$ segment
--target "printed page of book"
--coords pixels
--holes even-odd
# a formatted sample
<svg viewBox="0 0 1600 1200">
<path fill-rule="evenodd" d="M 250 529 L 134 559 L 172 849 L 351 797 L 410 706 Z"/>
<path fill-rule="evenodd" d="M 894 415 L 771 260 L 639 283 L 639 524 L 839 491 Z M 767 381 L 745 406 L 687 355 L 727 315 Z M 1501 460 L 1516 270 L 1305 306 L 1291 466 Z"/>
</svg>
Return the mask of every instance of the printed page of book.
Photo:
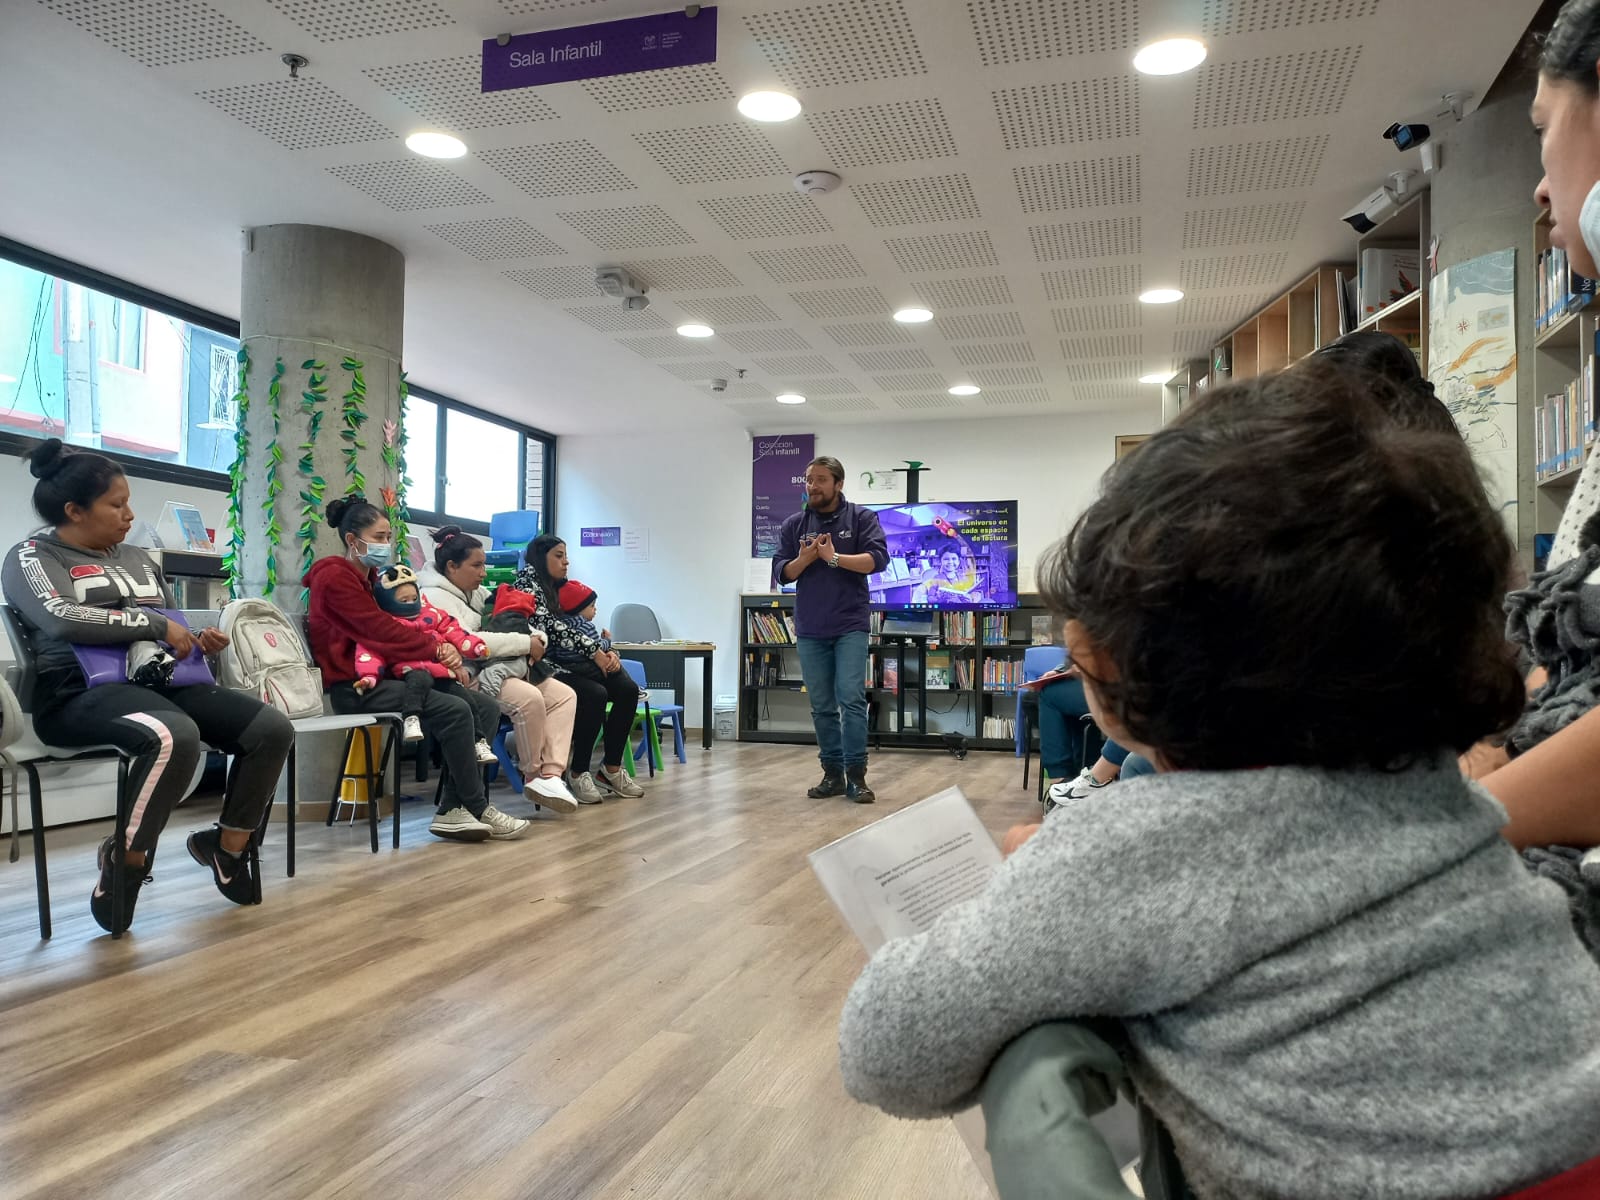
<svg viewBox="0 0 1600 1200">
<path fill-rule="evenodd" d="M 943 911 L 980 893 L 1003 860 L 999 849 L 960 789 L 952 787 L 907 807 L 809 854 L 814 873 L 846 922 L 870 953 L 888 941 L 925 931 Z"/>
</svg>

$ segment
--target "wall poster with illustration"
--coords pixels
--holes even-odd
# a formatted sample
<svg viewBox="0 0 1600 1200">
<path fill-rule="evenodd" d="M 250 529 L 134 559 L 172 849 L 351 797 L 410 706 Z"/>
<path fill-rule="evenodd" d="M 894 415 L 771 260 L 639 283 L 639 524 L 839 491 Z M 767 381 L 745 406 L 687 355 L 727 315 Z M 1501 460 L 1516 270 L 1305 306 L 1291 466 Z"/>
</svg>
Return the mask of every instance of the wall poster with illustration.
<svg viewBox="0 0 1600 1200">
<path fill-rule="evenodd" d="M 1515 289 L 1516 249 L 1504 249 L 1437 272 L 1430 285 L 1429 363 L 1431 379 L 1438 394 L 1453 415 L 1480 468 L 1489 497 L 1500 511 L 1513 540 L 1517 537 L 1518 424 Z"/>
</svg>

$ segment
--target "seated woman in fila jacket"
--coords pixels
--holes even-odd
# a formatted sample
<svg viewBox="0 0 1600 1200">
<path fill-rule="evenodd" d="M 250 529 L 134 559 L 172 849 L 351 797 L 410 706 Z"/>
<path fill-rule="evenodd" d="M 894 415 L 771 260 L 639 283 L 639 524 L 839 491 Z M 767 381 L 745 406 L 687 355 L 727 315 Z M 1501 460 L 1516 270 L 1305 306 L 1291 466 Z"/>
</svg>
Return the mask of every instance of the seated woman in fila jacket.
<svg viewBox="0 0 1600 1200">
<path fill-rule="evenodd" d="M 69 449 L 54 438 L 32 450 L 33 505 L 48 527 L 11 549 L 0 576 L 5 598 L 31 636 L 37 678 L 33 715 L 35 731 L 46 744 L 66 748 L 113 743 L 131 756 L 128 784 L 133 798 L 123 847 L 108 836 L 99 849 L 100 876 L 89 902 L 94 919 L 112 934 L 127 928 L 167 818 L 194 779 L 204 742 L 233 755 L 232 785 L 218 825 L 189 835 L 187 847 L 196 861 L 209 868 L 221 893 L 236 904 L 252 903 L 255 891 L 243 853 L 271 798 L 294 736 L 289 718 L 250 695 L 214 685 L 158 686 L 112 683 L 89 689 L 72 644 L 166 644 L 179 659 L 188 657 L 196 644 L 207 655 L 221 650 L 229 639 L 213 627 L 194 633 L 154 609 L 175 607 L 160 569 L 143 550 L 124 541 L 134 519 L 128 483 L 121 468 L 106 456 Z M 114 928 L 113 871 L 117 854 L 124 858 L 121 928 Z"/>
<path fill-rule="evenodd" d="M 498 725 L 498 707 L 491 698 L 465 688 L 471 677 L 463 664 L 451 668 L 434 658 L 387 663 L 379 653 L 358 641 L 355 650 L 355 664 L 358 675 L 354 685 L 358 692 L 371 691 L 386 674 L 407 685 L 400 709 L 404 717 L 403 738 L 412 742 L 422 740 L 421 716 L 428 694 L 438 687 L 458 690 L 473 709 L 477 762 L 485 764 L 496 760 L 488 744 Z M 375 581 L 373 595 L 393 620 L 429 635 L 436 648 L 443 643 L 454 647 L 463 659 L 482 659 L 489 656 L 486 643 L 461 627 L 453 618 L 425 601 L 421 595 L 416 574 L 406 564 L 396 564 L 382 571 Z"/>
<path fill-rule="evenodd" d="M 452 669 L 462 664 L 460 652 L 447 642 L 438 642 L 429 633 L 394 620 L 379 606 L 372 589 L 376 570 L 389 567 L 393 550 L 391 526 L 386 516 L 359 494 L 332 500 L 326 507 L 326 520 L 338 532 L 343 553 L 317 559 L 303 580 L 310 593 L 307 620 L 310 649 L 322 673 L 331 707 L 338 713 L 398 712 L 407 690 L 398 680 L 381 680 L 367 690 L 356 689 L 359 672 L 355 662 L 358 643 L 392 662 L 413 662 L 432 658 Z M 446 767 L 439 807 L 429 829 L 438 837 L 460 841 L 518 838 L 530 823 L 501 812 L 488 802 L 475 748 L 474 710 L 463 689 L 430 688 L 421 709 L 421 725 L 438 743 Z"/>
</svg>

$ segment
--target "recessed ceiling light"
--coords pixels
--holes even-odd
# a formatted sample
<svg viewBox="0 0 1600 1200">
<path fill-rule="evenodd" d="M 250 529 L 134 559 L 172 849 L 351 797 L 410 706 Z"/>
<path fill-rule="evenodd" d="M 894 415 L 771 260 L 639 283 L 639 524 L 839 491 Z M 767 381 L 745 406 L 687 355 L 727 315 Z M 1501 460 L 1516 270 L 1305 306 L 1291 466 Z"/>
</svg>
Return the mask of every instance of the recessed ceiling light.
<svg viewBox="0 0 1600 1200">
<path fill-rule="evenodd" d="M 1184 298 L 1184 292 L 1174 288 L 1158 288 L 1142 292 L 1139 297 L 1140 303 L 1158 305 L 1176 303 Z"/>
<path fill-rule="evenodd" d="M 776 401 L 781 404 L 794 405 L 802 404 L 806 403 L 806 397 L 802 395 L 794 393 L 785 393 L 777 396 Z"/>
<path fill-rule="evenodd" d="M 954 385 L 948 389 L 948 394 L 955 396 L 970 396 L 979 394 L 981 390 L 978 386 L 969 384 Z"/>
<path fill-rule="evenodd" d="M 688 338 L 706 338 L 714 336 L 714 329 L 707 325 L 695 323 L 689 323 L 677 327 L 676 332 L 681 336 Z"/>
<path fill-rule="evenodd" d="M 748 119 L 764 122 L 782 122 L 791 120 L 800 114 L 802 106 L 795 97 L 786 93 L 774 91 L 755 91 L 742 96 L 737 103 L 737 110 Z"/>
<path fill-rule="evenodd" d="M 1205 44 L 1193 38 L 1178 37 L 1150 43 L 1139 50 L 1132 61 L 1135 69 L 1144 74 L 1161 76 L 1178 74 L 1194 69 L 1208 56 Z"/>
<path fill-rule="evenodd" d="M 1143 375 L 1139 379 L 1140 384 L 1165 384 L 1172 376 L 1172 372 L 1156 372 Z"/>
<path fill-rule="evenodd" d="M 439 132 L 424 131 L 411 134 L 404 140 L 407 148 L 418 154 L 431 158 L 450 159 L 462 157 L 468 152 L 464 142 L 454 136 Z"/>
<path fill-rule="evenodd" d="M 910 324 L 925 323 L 932 320 L 934 314 L 929 310 L 918 307 L 909 307 L 898 310 L 893 314 L 893 318 L 896 322 Z"/>
</svg>

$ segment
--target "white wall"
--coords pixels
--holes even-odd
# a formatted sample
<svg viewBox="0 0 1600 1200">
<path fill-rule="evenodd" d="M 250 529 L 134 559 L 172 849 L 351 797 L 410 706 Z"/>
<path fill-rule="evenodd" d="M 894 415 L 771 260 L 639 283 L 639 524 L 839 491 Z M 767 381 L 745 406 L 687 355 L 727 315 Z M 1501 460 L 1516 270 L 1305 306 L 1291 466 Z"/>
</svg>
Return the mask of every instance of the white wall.
<svg viewBox="0 0 1600 1200">
<path fill-rule="evenodd" d="M 732 694 L 738 688 L 739 595 L 750 550 L 750 436 L 740 431 L 708 431 L 681 435 L 561 437 L 558 455 L 558 533 L 568 539 L 573 576 L 597 590 L 602 619 L 620 602 L 647 603 L 657 612 L 665 637 L 710 640 L 718 645 L 713 691 Z M 922 499 L 1019 500 L 1020 585 L 1031 590 L 1033 562 L 1093 499 L 1101 473 L 1112 463 L 1115 435 L 1153 431 L 1158 417 L 1153 405 L 1148 413 L 827 427 L 817 430 L 818 453 L 839 457 L 847 471 L 846 493 L 857 502 L 898 502 L 904 491 L 866 492 L 859 483 L 861 472 L 915 458 L 934 468 L 921 477 Z M 582 526 L 647 527 L 650 537 L 650 562 L 627 564 L 622 549 L 585 548 L 578 545 Z M 700 693 L 696 664 L 690 664 L 687 706 L 690 724 L 698 724 Z M 805 423 L 797 422 L 777 432 L 807 432 Z"/>
</svg>

